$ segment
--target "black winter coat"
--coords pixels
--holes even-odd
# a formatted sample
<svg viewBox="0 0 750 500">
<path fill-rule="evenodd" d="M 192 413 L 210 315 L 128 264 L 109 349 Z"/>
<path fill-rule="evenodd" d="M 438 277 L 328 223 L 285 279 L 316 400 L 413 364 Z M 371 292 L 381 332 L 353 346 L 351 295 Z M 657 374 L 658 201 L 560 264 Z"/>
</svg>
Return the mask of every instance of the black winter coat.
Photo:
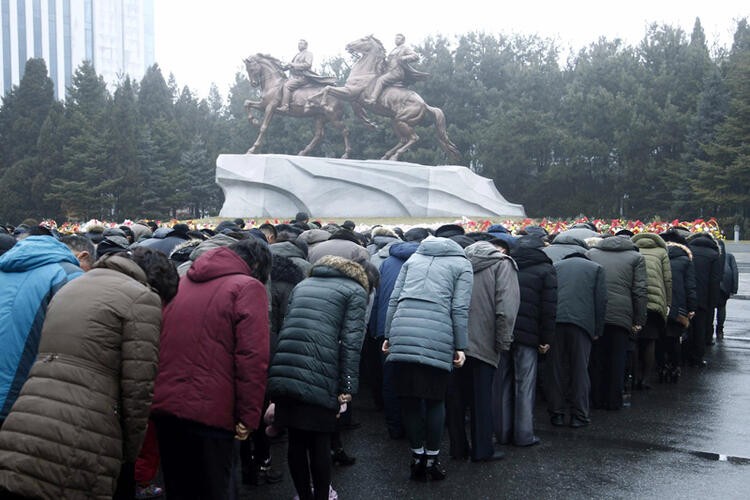
<svg viewBox="0 0 750 500">
<path fill-rule="evenodd" d="M 349 259 L 329 255 L 318 260 L 312 269 L 310 278 L 304 280 L 295 287 L 291 294 L 288 312 L 279 335 L 279 340 L 269 373 L 268 392 L 272 398 L 289 399 L 333 410 L 339 409 L 338 395 L 343 393 L 354 394 L 358 389 L 359 358 L 365 331 L 365 316 L 368 294 L 368 282 L 363 268 Z"/>
<path fill-rule="evenodd" d="M 518 265 L 518 279 L 521 299 L 514 330 L 514 342 L 535 348 L 541 345 L 552 344 L 555 329 L 557 300 L 557 276 L 551 260 L 541 249 L 519 246 L 510 253 Z"/>
<path fill-rule="evenodd" d="M 720 285 L 723 271 L 718 246 L 710 236 L 699 233 L 690 237 L 688 245 L 693 254 L 693 261 L 695 269 L 695 274 L 697 298 L 697 310 L 709 311 L 715 308 L 719 302 Z"/>
<path fill-rule="evenodd" d="M 672 301 L 668 317 L 668 321 L 675 322 L 678 315 L 687 316 L 689 312 L 696 311 L 697 303 L 695 272 L 692 260 L 692 253 L 688 247 L 677 243 L 670 242 L 667 243 L 671 269 L 672 273 Z"/>
<path fill-rule="evenodd" d="M 282 327 L 283 320 L 287 313 L 289 297 L 294 287 L 306 277 L 296 263 L 289 258 L 277 254 L 273 256 L 270 285 L 271 289 L 271 316 L 270 320 L 272 353 L 275 352 L 275 345 L 277 341 L 277 336 Z"/>
</svg>

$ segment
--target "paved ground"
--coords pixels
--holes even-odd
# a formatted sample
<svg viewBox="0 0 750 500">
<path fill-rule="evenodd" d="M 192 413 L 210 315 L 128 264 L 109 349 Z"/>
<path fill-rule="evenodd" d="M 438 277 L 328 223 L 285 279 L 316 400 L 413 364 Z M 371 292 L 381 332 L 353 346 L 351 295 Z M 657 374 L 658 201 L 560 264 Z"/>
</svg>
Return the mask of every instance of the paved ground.
<svg viewBox="0 0 750 500">
<path fill-rule="evenodd" d="M 532 448 L 506 447 L 507 457 L 501 462 L 482 464 L 445 460 L 449 478 L 440 483 L 416 484 L 408 480 L 408 447 L 405 441 L 389 441 L 381 417 L 364 394 L 359 397 L 356 418 L 363 423 L 361 428 L 344 434 L 347 452 L 357 457 L 357 463 L 349 468 L 334 467 L 333 485 L 343 499 L 413 498 L 417 499 L 580 498 L 750 498 L 750 299 L 750 245 L 729 243 L 729 250 L 735 254 L 742 271 L 738 298 L 729 300 L 725 342 L 710 348 L 707 369 L 687 369 L 677 385 L 656 385 L 652 391 L 634 393 L 631 408 L 615 412 L 593 411 L 591 427 L 583 429 L 555 428 L 550 426 L 542 400 L 536 406 L 536 428 L 543 443 Z M 266 499 L 291 499 L 295 493 L 284 460 L 286 444 L 278 443 L 272 448 L 276 463 L 285 473 L 284 481 L 277 485 L 243 488 L 241 498 Z"/>
</svg>

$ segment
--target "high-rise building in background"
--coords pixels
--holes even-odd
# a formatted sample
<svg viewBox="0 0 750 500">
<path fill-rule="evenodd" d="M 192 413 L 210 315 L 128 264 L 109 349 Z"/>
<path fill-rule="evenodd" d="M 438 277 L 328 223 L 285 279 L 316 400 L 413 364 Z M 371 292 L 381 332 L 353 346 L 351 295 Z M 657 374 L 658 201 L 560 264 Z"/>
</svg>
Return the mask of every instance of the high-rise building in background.
<svg viewBox="0 0 750 500">
<path fill-rule="evenodd" d="M 0 60 L 2 64 L 2 74 L 0 80 L 0 96 L 8 92 L 14 84 L 18 84 L 23 74 L 25 63 L 29 58 L 42 58 L 46 61 L 50 76 L 55 84 L 55 94 L 57 98 L 64 98 L 75 69 L 85 60 L 91 61 L 97 71 L 111 87 L 126 73 L 135 79 L 140 79 L 147 68 L 155 62 L 154 41 L 154 0 L 0 0 Z"/>
</svg>

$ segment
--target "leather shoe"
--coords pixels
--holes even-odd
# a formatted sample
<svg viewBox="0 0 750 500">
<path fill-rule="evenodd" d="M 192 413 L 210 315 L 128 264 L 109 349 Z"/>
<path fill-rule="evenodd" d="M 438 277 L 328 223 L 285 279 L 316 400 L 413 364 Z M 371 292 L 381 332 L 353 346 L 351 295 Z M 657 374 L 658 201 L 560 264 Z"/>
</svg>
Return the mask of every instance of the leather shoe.
<svg viewBox="0 0 750 500">
<path fill-rule="evenodd" d="M 575 416 L 571 417 L 570 426 L 572 428 L 578 428 L 585 427 L 589 425 L 589 421 L 580 418 Z"/>
<path fill-rule="evenodd" d="M 471 461 L 474 462 L 489 462 L 496 461 L 504 459 L 505 455 L 504 451 L 496 450 L 491 456 L 483 458 L 477 458 L 479 459 L 472 458 Z"/>
<path fill-rule="evenodd" d="M 521 447 L 529 447 L 534 446 L 540 444 L 541 441 L 540 440 L 538 437 L 534 436 L 531 442 L 524 444 L 516 444 L 516 446 Z"/>
<path fill-rule="evenodd" d="M 565 420 L 564 415 L 559 413 L 556 413 L 551 416 L 551 424 L 554 426 L 560 427 L 565 425 Z"/>
</svg>

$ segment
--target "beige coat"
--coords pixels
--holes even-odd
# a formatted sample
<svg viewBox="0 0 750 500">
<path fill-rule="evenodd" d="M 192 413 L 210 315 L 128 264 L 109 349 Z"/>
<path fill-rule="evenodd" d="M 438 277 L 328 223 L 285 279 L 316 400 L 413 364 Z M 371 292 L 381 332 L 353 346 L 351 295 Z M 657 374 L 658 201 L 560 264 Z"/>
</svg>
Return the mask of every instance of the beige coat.
<svg viewBox="0 0 750 500">
<path fill-rule="evenodd" d="M 158 362 L 158 348 L 161 319 L 161 302 L 158 295 L 146 284 L 146 276 L 139 266 L 127 258 L 111 255 L 100 260 L 94 269 L 65 286 L 51 301 L 43 328 L 38 357 L 22 390 L 0 432 L 0 498 L 4 490 L 31 498 L 112 498 L 122 461 L 134 462 L 145 434 Z"/>
</svg>

